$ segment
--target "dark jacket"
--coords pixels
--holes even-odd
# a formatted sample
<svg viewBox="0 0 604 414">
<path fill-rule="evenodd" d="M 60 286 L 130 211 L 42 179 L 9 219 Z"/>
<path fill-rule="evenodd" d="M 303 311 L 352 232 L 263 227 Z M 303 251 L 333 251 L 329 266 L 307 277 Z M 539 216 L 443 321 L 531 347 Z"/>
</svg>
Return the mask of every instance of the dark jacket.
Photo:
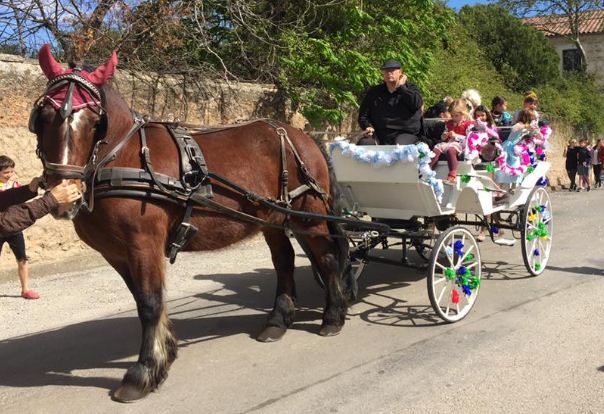
<svg viewBox="0 0 604 414">
<path fill-rule="evenodd" d="M 579 147 L 578 152 L 578 162 L 581 164 L 586 163 L 587 165 L 590 164 L 592 156 L 590 151 L 589 148 L 585 147 Z"/>
<path fill-rule="evenodd" d="M 369 89 L 360 106 L 358 121 L 360 127 L 364 130 L 369 127 L 373 127 L 376 131 L 378 138 L 396 131 L 402 133 L 418 135 L 421 129 L 421 120 L 422 114 L 421 109 L 423 101 L 420 91 L 416 85 L 409 83 L 400 86 L 392 93 L 389 92 L 385 83 L 383 83 Z"/>
<path fill-rule="evenodd" d="M 567 170 L 575 170 L 577 169 L 578 161 L 578 153 L 579 147 L 573 147 L 575 148 L 567 147 L 566 154 L 566 161 L 565 165 Z"/>
<path fill-rule="evenodd" d="M 40 198 L 28 203 L 24 202 L 35 197 L 38 193 L 31 192 L 27 186 L 17 188 L 8 190 L 0 193 L 0 237 L 6 237 L 14 234 L 29 227 L 38 219 L 47 214 L 58 205 L 53 195 L 49 192 Z"/>
</svg>

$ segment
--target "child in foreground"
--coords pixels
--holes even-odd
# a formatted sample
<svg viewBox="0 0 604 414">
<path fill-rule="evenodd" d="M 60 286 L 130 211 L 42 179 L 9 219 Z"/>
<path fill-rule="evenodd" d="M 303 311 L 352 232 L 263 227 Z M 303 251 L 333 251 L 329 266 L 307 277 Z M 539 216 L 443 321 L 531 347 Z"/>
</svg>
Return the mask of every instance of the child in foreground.
<svg viewBox="0 0 604 414">
<path fill-rule="evenodd" d="M 21 285 L 21 297 L 28 299 L 39 299 L 39 294 L 33 290 L 29 289 L 28 283 L 29 277 L 25 247 L 24 237 L 22 231 L 10 236 L 0 238 L 0 253 L 5 242 L 8 243 L 16 259 L 18 268 L 18 273 Z M 3 155 L 0 158 L 0 191 L 5 191 L 12 188 L 16 188 L 20 186 L 15 176 L 15 162 L 7 156 Z"/>
</svg>

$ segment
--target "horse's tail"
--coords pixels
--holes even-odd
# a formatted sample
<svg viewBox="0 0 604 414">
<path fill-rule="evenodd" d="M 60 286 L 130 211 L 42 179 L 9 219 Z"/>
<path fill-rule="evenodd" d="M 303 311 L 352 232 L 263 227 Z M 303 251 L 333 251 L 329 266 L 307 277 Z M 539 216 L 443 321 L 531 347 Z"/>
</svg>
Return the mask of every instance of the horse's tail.
<svg viewBox="0 0 604 414">
<path fill-rule="evenodd" d="M 333 234 L 339 250 L 339 268 L 341 273 L 342 289 L 345 296 L 349 301 L 354 301 L 357 297 L 357 282 L 353 275 L 350 261 L 348 240 L 345 235 L 344 224 L 332 222 L 327 222 L 328 227 L 330 234 Z M 343 213 L 345 205 L 345 199 L 342 191 L 335 174 L 332 161 L 323 142 L 316 140 L 315 141 L 325 159 L 328 168 L 330 185 L 329 192 L 329 214 L 339 216 Z"/>
</svg>

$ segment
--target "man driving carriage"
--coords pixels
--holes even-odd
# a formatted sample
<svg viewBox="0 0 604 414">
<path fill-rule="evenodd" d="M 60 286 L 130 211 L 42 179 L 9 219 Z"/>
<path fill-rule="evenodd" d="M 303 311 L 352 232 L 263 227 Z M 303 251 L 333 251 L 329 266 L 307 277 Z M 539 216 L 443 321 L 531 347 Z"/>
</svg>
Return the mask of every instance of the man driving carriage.
<svg viewBox="0 0 604 414">
<path fill-rule="evenodd" d="M 393 60 L 388 60 L 381 66 L 384 82 L 369 89 L 360 106 L 358 122 L 365 135 L 358 143 L 358 145 L 392 145 L 396 144 L 405 145 L 416 143 L 421 130 L 421 125 L 423 98 L 418 87 L 407 81 L 407 75 L 403 72 L 400 62 Z"/>
</svg>

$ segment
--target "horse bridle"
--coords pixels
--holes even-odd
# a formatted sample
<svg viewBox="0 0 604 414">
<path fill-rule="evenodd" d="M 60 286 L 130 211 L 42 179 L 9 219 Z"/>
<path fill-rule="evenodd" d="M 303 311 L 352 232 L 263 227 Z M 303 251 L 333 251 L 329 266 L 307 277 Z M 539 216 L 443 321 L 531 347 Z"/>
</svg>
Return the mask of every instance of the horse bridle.
<svg viewBox="0 0 604 414">
<path fill-rule="evenodd" d="M 105 95 L 102 89 L 99 88 L 80 74 L 80 70 L 77 67 L 74 72 L 57 76 L 48 82 L 46 90 L 36 101 L 30 115 L 29 124 L 29 130 L 37 135 L 36 126 L 37 119 L 39 112 L 49 99 L 48 95 L 52 92 L 68 85 L 68 90 L 62 105 L 57 112 L 63 121 L 71 117 L 74 111 L 73 106 L 73 93 L 76 85 L 86 90 L 94 100 L 94 104 L 88 107 L 100 117 L 101 130 L 106 129 L 107 121 L 107 116 L 105 108 Z M 85 181 L 89 178 L 100 144 L 104 143 L 103 137 L 98 137 L 87 162 L 84 166 L 68 164 L 62 164 L 50 162 L 47 158 L 41 147 L 41 141 L 38 134 L 38 139 L 36 153 L 43 165 L 43 172 L 45 178 L 53 176 L 63 179 L 78 179 Z M 68 127 L 67 132 L 66 143 L 70 140 L 71 127 Z"/>
</svg>

